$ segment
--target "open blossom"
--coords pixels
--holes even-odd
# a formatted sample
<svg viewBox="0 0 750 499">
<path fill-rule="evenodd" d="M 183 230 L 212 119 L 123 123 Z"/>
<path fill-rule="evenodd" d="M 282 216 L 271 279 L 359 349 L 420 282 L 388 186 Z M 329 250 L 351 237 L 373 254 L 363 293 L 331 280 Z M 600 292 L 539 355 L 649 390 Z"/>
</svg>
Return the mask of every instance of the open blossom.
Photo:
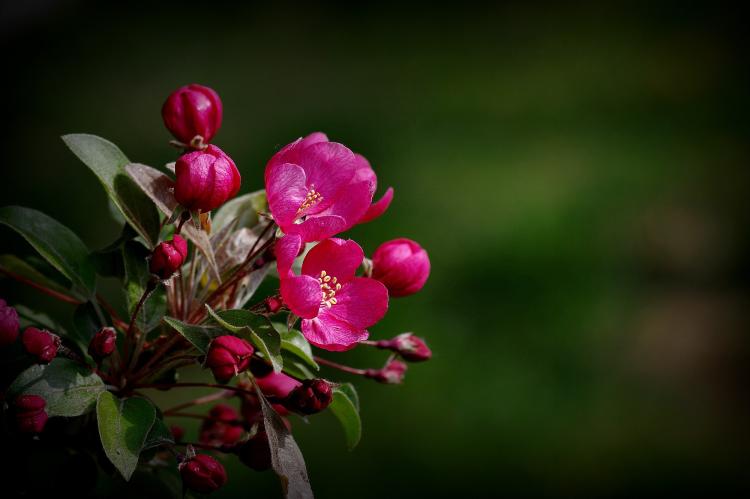
<svg viewBox="0 0 750 499">
<path fill-rule="evenodd" d="M 221 126 L 223 110 L 221 101 L 218 95 L 213 89 L 197 84 L 191 84 L 179 88 L 169 95 L 162 108 L 162 115 L 165 125 L 176 138 L 185 144 L 190 144 L 196 136 L 200 136 L 203 143 L 208 143 L 213 137 Z"/>
<path fill-rule="evenodd" d="M 372 261 L 372 277 L 386 285 L 391 296 L 400 297 L 411 295 L 422 289 L 429 276 L 430 270 L 430 262 L 426 251 L 417 242 L 404 238 L 394 239 L 380 245 L 373 254 Z"/>
<path fill-rule="evenodd" d="M 175 164 L 176 181 L 174 190 L 175 198 L 181 205 L 190 210 L 199 210 L 203 212 L 207 212 L 217 208 L 236 195 L 241 185 L 241 176 L 232 159 L 215 145 L 210 145 L 203 150 L 190 152 L 180 157 Z"/>
<path fill-rule="evenodd" d="M 14 343 L 18 337 L 20 325 L 17 311 L 12 307 L 8 306 L 4 300 L 0 299 L 0 347 Z"/>
<path fill-rule="evenodd" d="M 301 275 L 295 276 L 290 268 L 302 245 L 302 237 L 292 233 L 276 242 L 277 265 L 281 281 L 281 294 L 285 303 L 293 313 L 302 318 L 302 332 L 309 342 L 321 348 L 332 351 L 340 351 L 352 348 L 356 343 L 367 339 L 369 335 L 367 328 L 378 322 L 386 313 L 388 306 L 388 292 L 383 284 L 371 278 L 355 277 L 355 272 L 364 259 L 362 248 L 354 241 L 334 238 L 322 241 L 308 252 L 303 262 Z"/>
<path fill-rule="evenodd" d="M 341 144 L 329 141 L 325 134 L 316 132 L 287 145 L 272 157 L 266 166 L 265 180 L 270 210 L 275 220 L 285 234 L 299 234 L 305 242 L 318 241 L 344 231 L 360 222 L 373 219 L 384 212 L 392 197 L 392 190 L 371 209 L 371 204 L 376 186 L 376 177 L 368 162 Z"/>
</svg>

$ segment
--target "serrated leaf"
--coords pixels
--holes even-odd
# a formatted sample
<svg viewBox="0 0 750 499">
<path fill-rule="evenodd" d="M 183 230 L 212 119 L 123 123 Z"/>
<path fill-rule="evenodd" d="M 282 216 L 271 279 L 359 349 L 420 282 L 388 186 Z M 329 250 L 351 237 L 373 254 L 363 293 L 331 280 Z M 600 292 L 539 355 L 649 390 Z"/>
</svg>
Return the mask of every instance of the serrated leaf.
<svg viewBox="0 0 750 499">
<path fill-rule="evenodd" d="M 99 396 L 96 406 L 97 419 L 100 438 L 106 455 L 122 475 L 125 480 L 129 480 L 136 468 L 139 457 L 156 417 L 156 409 L 150 402 L 142 398 L 119 399 L 109 392 L 102 392 Z"/>
<path fill-rule="evenodd" d="M 125 166 L 131 161 L 111 142 L 98 136 L 87 134 L 69 134 L 61 138 L 71 150 L 98 178 L 104 187 L 111 200 L 128 222 L 139 234 L 152 249 L 158 241 L 160 222 L 158 213 L 150 200 L 125 172 Z"/>
<path fill-rule="evenodd" d="M 163 321 L 173 328 L 183 336 L 199 350 L 205 354 L 212 339 L 222 334 L 222 330 L 220 328 L 190 324 L 185 323 L 171 317 L 164 317 Z"/>
<path fill-rule="evenodd" d="M 45 409 L 49 416 L 64 416 L 69 417 L 78 416 L 90 411 L 95 406 L 98 395 L 106 389 L 101 379 L 88 368 L 67 359 L 58 357 L 48 365 L 34 365 L 22 372 L 8 389 L 8 396 L 13 397 L 23 394 L 31 394 L 38 395 L 44 398 L 46 402 Z"/>
<path fill-rule="evenodd" d="M 171 216 L 178 205 L 173 193 L 174 181 L 164 174 L 153 168 L 146 165 L 131 163 L 124 168 L 129 175 L 155 204 L 160 211 L 167 216 Z M 221 282 L 220 273 L 216 262 L 216 258 L 208 236 L 204 231 L 195 229 L 191 224 L 187 223 L 182 226 L 182 234 L 192 241 L 205 257 L 215 280 Z"/>
<path fill-rule="evenodd" d="M 358 443 L 361 437 L 361 421 L 357 405 L 350 397 L 351 389 L 342 390 L 340 386 L 333 389 L 333 398 L 329 408 L 336 417 L 341 425 L 345 435 L 348 450 L 353 450 Z"/>
<path fill-rule="evenodd" d="M 137 305 L 146 289 L 151 278 L 146 259 L 150 253 L 141 245 L 133 241 L 128 241 L 122 247 L 122 258 L 125 274 L 125 293 L 128 313 L 131 317 Z M 139 311 L 136 321 L 137 327 L 142 331 L 147 333 L 159 325 L 167 310 L 166 293 L 163 286 L 157 286 L 150 294 Z"/>
<path fill-rule="evenodd" d="M 250 341 L 262 353 L 264 357 L 270 360 L 275 372 L 281 372 L 283 365 L 283 359 L 280 352 L 281 340 L 279 334 L 266 317 L 260 316 L 243 309 L 236 309 L 220 311 L 214 311 L 206 304 L 209 313 L 214 320 L 226 329 Z"/>
<path fill-rule="evenodd" d="M 218 231 L 226 226 L 236 220 L 236 229 L 245 228 L 251 228 L 258 224 L 259 220 L 258 213 L 267 210 L 267 202 L 265 190 L 260 190 L 239 196 L 227 202 L 218 209 L 212 221 L 213 230 Z"/>
<path fill-rule="evenodd" d="M 312 492 L 303 456 L 292 435 L 283 420 L 268 402 L 256 384 L 255 389 L 261 404 L 264 420 L 264 428 L 267 433 L 271 455 L 272 467 L 279 477 L 284 495 L 288 499 L 306 499 L 313 498 Z"/>
<path fill-rule="evenodd" d="M 44 213 L 28 208 L 17 206 L 0 207 L 0 224 L 5 224 L 20 234 L 53 266 L 72 282 L 76 288 L 76 292 L 81 292 L 87 297 L 93 297 L 96 289 L 96 278 L 94 268 L 89 258 L 89 251 L 82 241 L 69 229 Z"/>
</svg>

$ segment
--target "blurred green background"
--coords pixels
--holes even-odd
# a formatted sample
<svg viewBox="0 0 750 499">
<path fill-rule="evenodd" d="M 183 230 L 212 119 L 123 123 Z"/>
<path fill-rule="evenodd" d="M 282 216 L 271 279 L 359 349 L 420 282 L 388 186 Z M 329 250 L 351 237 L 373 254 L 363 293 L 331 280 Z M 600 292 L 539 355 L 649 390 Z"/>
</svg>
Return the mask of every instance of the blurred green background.
<svg viewBox="0 0 750 499">
<path fill-rule="evenodd" d="M 132 160 L 158 166 L 175 159 L 159 114 L 162 102 L 173 88 L 195 81 L 217 89 L 225 105 L 225 120 L 215 141 L 235 159 L 243 175 L 242 193 L 262 188 L 263 165 L 276 149 L 299 136 L 319 129 L 368 157 L 379 175 L 380 190 L 394 185 L 396 196 L 387 216 L 350 232 L 369 254 L 384 240 L 405 236 L 419 241 L 430 253 L 433 272 L 422 294 L 393 301 L 387 318 L 370 331 L 375 339 L 410 330 L 427 338 L 435 354 L 431 362 L 411 367 L 405 385 L 394 387 L 354 380 L 361 393 L 364 436 L 359 448 L 348 454 L 337 422 L 328 414 L 293 423 L 317 497 L 740 496 L 748 491 L 748 297 L 748 180 L 748 70 L 741 13 L 715 3 L 591 3 L 574 6 L 551 3 L 353 6 L 349 3 L 140 2 L 114 3 L 46 0 L 3 4 L 0 22 L 4 55 L 1 204 L 21 204 L 43 210 L 78 232 L 91 249 L 103 247 L 118 235 L 97 179 L 64 148 L 60 134 L 87 131 L 115 141 Z M 234 461 L 229 463 L 230 485 L 213 497 L 277 497 L 277 478 L 244 469 Z M 0 294 L 11 303 L 24 302 L 66 319 L 71 309 L 3 279 Z M 375 367 L 384 355 L 363 348 L 340 356 L 355 366 Z M 2 252 L 31 252 L 10 230 L 1 229 Z"/>
</svg>

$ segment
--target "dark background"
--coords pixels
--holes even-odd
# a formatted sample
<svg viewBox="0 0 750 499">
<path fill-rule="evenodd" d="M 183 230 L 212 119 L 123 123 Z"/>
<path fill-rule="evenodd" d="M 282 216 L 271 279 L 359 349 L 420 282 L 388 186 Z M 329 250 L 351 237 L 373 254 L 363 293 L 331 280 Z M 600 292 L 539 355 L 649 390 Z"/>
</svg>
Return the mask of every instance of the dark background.
<svg viewBox="0 0 750 499">
<path fill-rule="evenodd" d="M 194 81 L 214 87 L 224 100 L 225 120 L 215 141 L 236 160 L 243 176 L 242 193 L 261 188 L 264 163 L 281 145 L 317 129 L 370 158 L 382 187 L 395 186 L 395 200 L 386 217 L 351 231 L 369 255 L 383 240 L 404 236 L 417 240 L 429 251 L 434 271 L 422 294 L 393 301 L 388 317 L 370 331 L 378 339 L 410 329 L 428 339 L 436 355 L 430 363 L 412 366 L 404 386 L 390 387 L 356 380 L 362 399 L 364 438 L 353 454 L 346 451 L 341 431 L 330 414 L 294 422 L 294 431 L 306 457 L 314 490 L 319 497 L 736 496 L 748 491 L 748 287 L 748 55 L 743 49 L 744 13 L 713 3 L 542 3 L 352 6 L 349 2 L 292 4 L 228 2 L 86 2 L 52 0 L 4 3 L 0 15 L 3 62 L 0 200 L 43 210 L 75 230 L 92 249 L 104 246 L 119 234 L 97 180 L 64 146 L 59 135 L 86 131 L 112 140 L 134 161 L 159 166 L 175 159 L 160 117 L 161 104 L 172 89 Z M 230 485 L 213 497 L 273 497 L 279 495 L 276 478 L 229 463 Z M 6 280 L 0 280 L 0 297 L 44 309 L 64 321 L 72 310 Z M 376 352 L 360 349 L 345 355 L 351 364 L 376 367 L 383 359 Z M 1 229 L 1 252 L 31 252 L 10 230 Z"/>
</svg>

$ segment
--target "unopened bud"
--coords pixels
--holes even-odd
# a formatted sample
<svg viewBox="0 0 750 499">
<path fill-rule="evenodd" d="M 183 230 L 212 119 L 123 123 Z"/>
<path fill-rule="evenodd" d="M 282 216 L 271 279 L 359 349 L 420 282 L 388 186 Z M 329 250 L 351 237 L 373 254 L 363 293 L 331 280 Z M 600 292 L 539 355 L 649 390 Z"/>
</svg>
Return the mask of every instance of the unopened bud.
<svg viewBox="0 0 750 499">
<path fill-rule="evenodd" d="M 432 352 L 426 344 L 424 340 L 416 336 L 412 333 L 403 333 L 390 340 L 383 340 L 376 343 L 377 348 L 388 349 L 398 354 L 407 361 L 413 362 L 417 362 L 429 360 L 432 356 Z"/>
<path fill-rule="evenodd" d="M 236 443 L 243 435 L 244 429 L 239 421 L 239 415 L 235 409 L 226 404 L 218 404 L 213 407 L 209 413 L 209 418 L 204 421 L 201 426 L 199 436 L 199 441 L 204 444 L 216 446 L 230 445 Z"/>
<path fill-rule="evenodd" d="M 366 371 L 365 376 L 378 382 L 386 384 L 398 384 L 402 383 L 408 367 L 406 363 L 398 360 L 391 360 L 381 369 L 370 369 Z"/>
<path fill-rule="evenodd" d="M 8 306 L 4 300 L 0 299 L 0 347 L 14 343 L 18 337 L 20 325 L 17 311 L 12 307 Z"/>
<path fill-rule="evenodd" d="M 22 395 L 15 399 L 14 405 L 15 407 L 15 415 L 18 429 L 22 432 L 27 433 L 41 433 L 49 417 L 45 411 L 46 402 L 43 398 L 37 395 Z"/>
<path fill-rule="evenodd" d="M 328 407 L 332 400 L 332 389 L 330 383 L 322 379 L 303 380 L 301 385 L 291 391 L 288 396 L 284 401 L 284 406 L 291 411 L 307 415 L 317 413 Z"/>
<path fill-rule="evenodd" d="M 27 352 L 36 357 L 38 362 L 46 364 L 52 361 L 56 356 L 61 343 L 60 337 L 46 330 L 41 330 L 33 327 L 29 327 L 24 330 L 22 337 L 22 342 Z"/>
<path fill-rule="evenodd" d="M 227 474 L 222 464 L 212 457 L 205 454 L 198 454 L 193 457 L 186 460 L 179 464 L 179 470 L 185 486 L 199 493 L 210 493 L 222 487 L 227 481 Z"/>
<path fill-rule="evenodd" d="M 212 370 L 213 375 L 219 383 L 226 383 L 234 376 L 247 369 L 250 363 L 250 358 L 254 351 L 253 347 L 246 341 L 240 338 L 229 335 L 224 335 L 216 338 L 211 342 L 206 358 L 205 365 Z"/>
<path fill-rule="evenodd" d="M 187 242 L 180 235 L 174 235 L 173 239 L 169 241 L 161 242 L 153 251 L 149 265 L 150 272 L 163 280 L 168 279 L 178 271 L 184 262 L 188 252 Z"/>
<path fill-rule="evenodd" d="M 89 354 L 98 362 L 112 354 L 116 347 L 116 342 L 117 334 L 114 328 L 110 327 L 104 327 L 96 333 L 90 342 L 88 349 Z"/>
</svg>

